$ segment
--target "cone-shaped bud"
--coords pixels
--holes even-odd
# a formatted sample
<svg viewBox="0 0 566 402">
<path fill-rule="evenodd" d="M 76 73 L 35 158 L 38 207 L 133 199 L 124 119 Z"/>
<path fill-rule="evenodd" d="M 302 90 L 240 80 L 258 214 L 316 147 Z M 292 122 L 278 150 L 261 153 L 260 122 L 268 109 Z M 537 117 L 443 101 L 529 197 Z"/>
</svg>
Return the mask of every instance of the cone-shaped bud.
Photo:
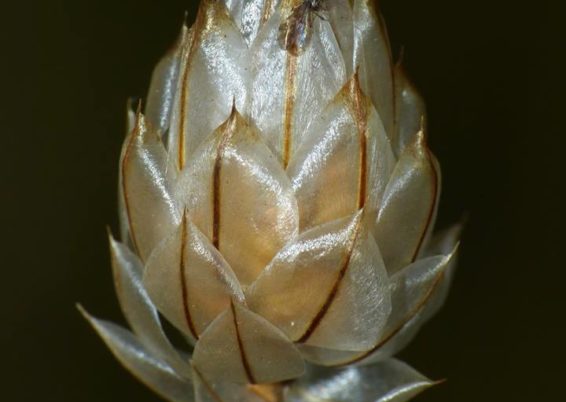
<svg viewBox="0 0 566 402">
<path fill-rule="evenodd" d="M 425 141 L 426 120 L 424 103 L 399 63 L 394 63 L 385 26 L 373 0 L 202 0 L 194 25 L 183 26 L 177 41 L 154 70 L 144 111 L 128 112 L 129 131 L 120 160 L 120 211 L 122 243 L 111 240 L 113 268 L 120 305 L 133 332 L 85 315 L 118 359 L 152 389 L 169 400 L 193 402 L 405 401 L 434 384 L 392 357 L 408 343 L 445 300 L 455 265 L 459 228 L 433 235 L 441 186 L 440 167 Z M 187 339 L 191 356 L 173 346 L 162 327 L 162 316 Z M 304 375 L 306 360 L 312 364 Z"/>
</svg>

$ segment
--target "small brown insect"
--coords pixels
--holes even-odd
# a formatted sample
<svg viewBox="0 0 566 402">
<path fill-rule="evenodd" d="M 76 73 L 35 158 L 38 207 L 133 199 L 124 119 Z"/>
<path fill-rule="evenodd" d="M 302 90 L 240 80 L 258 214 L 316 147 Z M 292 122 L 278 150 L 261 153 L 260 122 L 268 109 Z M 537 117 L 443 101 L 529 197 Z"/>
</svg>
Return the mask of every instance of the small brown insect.
<svg viewBox="0 0 566 402">
<path fill-rule="evenodd" d="M 325 0 L 304 0 L 302 3 L 294 7 L 289 16 L 281 25 L 279 29 L 279 40 L 282 48 L 296 55 L 303 51 L 309 43 L 312 35 L 314 17 L 325 18 L 321 16 L 320 12 L 324 10 L 324 4 Z"/>
</svg>

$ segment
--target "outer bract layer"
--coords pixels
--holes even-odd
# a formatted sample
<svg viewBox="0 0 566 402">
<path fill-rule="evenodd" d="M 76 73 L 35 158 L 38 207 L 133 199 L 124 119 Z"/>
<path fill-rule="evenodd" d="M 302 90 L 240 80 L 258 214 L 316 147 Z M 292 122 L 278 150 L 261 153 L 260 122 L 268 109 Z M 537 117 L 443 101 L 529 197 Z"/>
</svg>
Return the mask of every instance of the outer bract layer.
<svg viewBox="0 0 566 402">
<path fill-rule="evenodd" d="M 122 364 L 166 400 L 190 402 L 331 401 L 404 402 L 433 383 L 393 357 L 444 301 L 455 261 L 458 227 L 432 235 L 441 187 L 440 167 L 426 144 L 424 105 L 399 65 L 393 63 L 385 28 L 372 0 L 203 0 L 194 26 L 183 27 L 179 39 L 154 72 L 144 112 L 130 112 L 130 128 L 120 160 L 121 242 L 110 240 L 117 295 L 132 332 L 83 313 Z M 191 354 L 177 350 L 169 341 L 161 325 L 161 315 L 186 337 Z"/>
</svg>

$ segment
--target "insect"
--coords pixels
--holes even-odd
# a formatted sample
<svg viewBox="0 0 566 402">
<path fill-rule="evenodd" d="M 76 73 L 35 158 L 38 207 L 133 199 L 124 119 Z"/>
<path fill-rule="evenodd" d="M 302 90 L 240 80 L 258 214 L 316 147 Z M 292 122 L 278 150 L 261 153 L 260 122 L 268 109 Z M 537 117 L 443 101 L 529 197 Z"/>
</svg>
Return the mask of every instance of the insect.
<svg viewBox="0 0 566 402">
<path fill-rule="evenodd" d="M 290 14 L 281 25 L 279 29 L 279 40 L 282 48 L 296 55 L 303 51 L 309 43 L 312 35 L 313 22 L 315 16 L 325 19 L 320 13 L 325 9 L 325 0 L 303 0 L 303 2 L 293 8 Z"/>
</svg>

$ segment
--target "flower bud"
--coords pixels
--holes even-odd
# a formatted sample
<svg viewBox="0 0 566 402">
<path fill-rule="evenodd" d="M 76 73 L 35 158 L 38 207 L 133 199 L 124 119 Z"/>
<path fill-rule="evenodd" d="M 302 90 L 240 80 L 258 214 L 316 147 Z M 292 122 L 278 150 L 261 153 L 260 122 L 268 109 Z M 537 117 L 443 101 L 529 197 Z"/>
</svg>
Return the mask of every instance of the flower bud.
<svg viewBox="0 0 566 402">
<path fill-rule="evenodd" d="M 117 358 L 146 384 L 168 401 L 405 401 L 434 384 L 392 356 L 405 346 L 443 301 L 455 259 L 458 229 L 433 235 L 441 184 L 440 166 L 426 144 L 424 105 L 400 66 L 394 66 L 384 25 L 371 0 L 203 0 L 193 27 L 184 26 L 177 42 L 155 69 L 145 107 L 134 114 L 120 161 L 120 217 L 122 221 L 122 242 L 110 239 L 116 291 L 132 332 L 84 313 Z M 162 327 L 162 316 L 185 337 L 190 355 L 172 345 Z"/>
</svg>

